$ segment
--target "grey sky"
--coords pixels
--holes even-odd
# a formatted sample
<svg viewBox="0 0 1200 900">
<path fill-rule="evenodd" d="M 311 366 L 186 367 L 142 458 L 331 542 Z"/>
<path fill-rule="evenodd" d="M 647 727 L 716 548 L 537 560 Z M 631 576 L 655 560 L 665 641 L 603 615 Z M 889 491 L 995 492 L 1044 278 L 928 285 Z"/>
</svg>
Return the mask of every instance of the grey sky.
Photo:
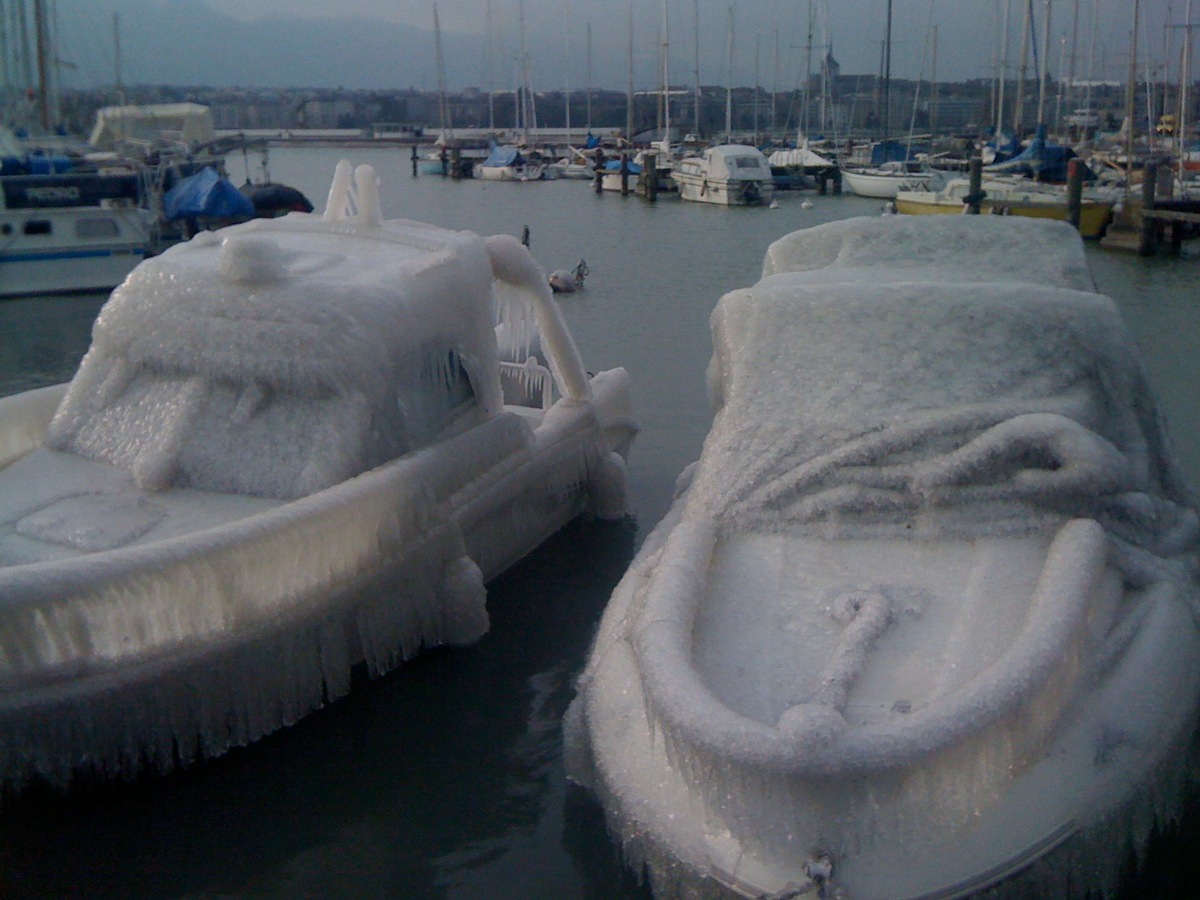
<svg viewBox="0 0 1200 900">
<path fill-rule="evenodd" d="M 362 88 L 437 87 L 431 0 L 56 0 L 61 57 L 76 67 L 62 72 L 65 86 L 108 84 L 115 78 L 113 13 L 119 13 L 122 81 L 277 87 L 301 86 Z M 724 85 L 728 78 L 729 8 L 733 8 L 733 83 L 787 89 L 796 85 L 804 73 L 810 8 L 813 16 L 813 68 L 828 41 L 845 74 L 878 72 L 885 27 L 885 0 L 725 0 L 668 0 L 669 73 L 673 84 L 692 84 L 695 70 L 695 9 L 699 7 L 700 83 Z M 939 80 L 994 77 L 1000 53 L 1000 25 L 1007 2 L 1011 9 L 1009 60 L 1012 74 L 1016 69 L 1025 0 L 893 0 L 892 75 L 911 79 L 933 71 L 932 24 L 937 26 L 937 73 Z M 581 90 L 588 85 L 587 34 L 591 25 L 591 86 L 624 89 L 628 76 L 628 0 L 523 0 L 534 88 Z M 516 84 L 520 0 L 492 0 L 492 32 L 487 30 L 487 0 L 437 0 L 449 88 L 473 86 L 507 89 Z M 1074 49 L 1076 78 L 1124 80 L 1128 71 L 1127 41 L 1132 27 L 1132 0 L 1052 0 L 1049 68 L 1067 74 Z M 1160 78 L 1166 59 L 1168 75 L 1177 77 L 1184 30 L 1165 26 L 1183 23 L 1186 0 L 1142 0 L 1141 65 Z M 651 89 L 659 84 L 663 0 L 634 0 L 634 86 Z M 1032 0 L 1040 53 L 1044 0 Z M 1200 20 L 1199 0 L 1192 18 Z"/>
</svg>

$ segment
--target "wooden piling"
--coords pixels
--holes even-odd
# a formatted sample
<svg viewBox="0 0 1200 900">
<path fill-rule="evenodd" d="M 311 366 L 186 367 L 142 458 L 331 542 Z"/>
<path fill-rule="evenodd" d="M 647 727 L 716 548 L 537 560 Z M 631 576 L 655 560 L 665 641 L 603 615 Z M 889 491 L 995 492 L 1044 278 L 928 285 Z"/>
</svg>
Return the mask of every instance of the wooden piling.
<svg viewBox="0 0 1200 900">
<path fill-rule="evenodd" d="M 1156 161 L 1148 161 L 1143 168 L 1142 197 L 1142 215 L 1138 247 L 1138 255 L 1143 256 L 1150 256 L 1154 254 L 1155 224 L 1153 217 L 1147 214 L 1154 210 L 1158 166 Z"/>
<path fill-rule="evenodd" d="M 461 153 L 460 148 L 454 147 L 451 151 L 451 161 L 450 159 L 451 175 L 453 180 L 460 180 L 463 176 L 461 161 Z"/>
<path fill-rule="evenodd" d="M 630 173 L 628 155 L 627 153 L 622 153 L 620 157 L 620 192 L 623 197 L 628 196 L 629 190 L 629 177 Z"/>
<path fill-rule="evenodd" d="M 644 159 L 640 177 L 644 179 L 645 191 L 644 195 L 648 201 L 655 202 L 657 198 L 658 187 L 657 178 L 657 154 L 653 153 L 644 154 Z"/>
<path fill-rule="evenodd" d="M 414 144 L 411 149 L 411 162 L 412 176 L 415 177 L 418 175 L 418 152 L 416 144 Z"/>
<path fill-rule="evenodd" d="M 1069 223 L 1078 231 L 1081 221 L 1082 205 L 1083 167 L 1081 160 L 1075 158 L 1068 160 L 1067 179 L 1067 214 Z"/>
<path fill-rule="evenodd" d="M 979 215 L 981 208 L 981 201 L 984 194 L 982 187 L 982 159 L 978 152 L 974 152 L 969 161 L 969 182 L 967 212 L 973 215 Z"/>
</svg>

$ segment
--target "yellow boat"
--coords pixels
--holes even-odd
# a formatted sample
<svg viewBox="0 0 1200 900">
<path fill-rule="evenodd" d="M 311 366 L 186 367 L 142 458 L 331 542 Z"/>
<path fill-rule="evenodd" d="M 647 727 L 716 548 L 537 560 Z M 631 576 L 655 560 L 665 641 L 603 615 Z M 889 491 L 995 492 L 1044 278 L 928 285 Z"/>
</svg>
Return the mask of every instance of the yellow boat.
<svg viewBox="0 0 1200 900">
<path fill-rule="evenodd" d="M 1065 190 L 1051 185 L 1021 184 L 1003 180 L 985 179 L 982 185 L 985 196 L 980 203 L 980 214 L 1016 215 L 1025 217 L 1067 220 L 1068 214 Z M 970 191 L 969 180 L 962 178 L 950 179 L 940 190 L 926 189 L 908 190 L 897 192 L 894 203 L 897 213 L 916 215 L 941 214 L 962 214 L 966 209 L 965 199 Z M 1079 232 L 1084 239 L 1100 239 L 1112 218 L 1113 203 L 1091 197 L 1081 201 Z"/>
</svg>

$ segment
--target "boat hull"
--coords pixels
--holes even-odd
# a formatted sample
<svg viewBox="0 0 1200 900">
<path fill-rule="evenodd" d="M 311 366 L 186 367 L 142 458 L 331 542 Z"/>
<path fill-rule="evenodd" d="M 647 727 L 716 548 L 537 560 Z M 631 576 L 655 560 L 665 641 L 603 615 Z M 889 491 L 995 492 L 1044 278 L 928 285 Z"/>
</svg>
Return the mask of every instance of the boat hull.
<svg viewBox="0 0 1200 900">
<path fill-rule="evenodd" d="M 149 214 L 136 208 L 71 207 L 36 210 L 0 210 L 0 229 L 11 235 L 0 249 L 0 297 L 108 290 L 119 284 L 149 253 L 151 244 Z"/>
<path fill-rule="evenodd" d="M 488 181 L 515 182 L 523 182 L 544 180 L 546 172 L 546 166 L 540 165 L 510 166 L 477 166 L 476 171 L 480 179 Z"/>
<path fill-rule="evenodd" d="M 1016 201 L 990 200 L 985 198 L 980 204 L 980 214 L 1008 215 L 1062 221 L 1068 221 L 1069 217 L 1065 203 L 1039 203 Z M 909 215 L 952 215 L 964 213 L 964 204 L 956 198 L 939 200 L 932 192 L 928 198 L 911 196 L 906 192 L 900 192 L 895 199 L 896 212 Z M 1083 201 L 1080 211 L 1079 232 L 1084 239 L 1094 240 L 1102 237 L 1112 217 L 1112 204 L 1095 201 Z"/>
<path fill-rule="evenodd" d="M 756 206 L 769 204 L 773 197 L 774 187 L 773 183 L 759 180 L 738 180 L 716 179 L 677 171 L 672 176 L 678 187 L 681 199 L 689 201 L 728 206 Z"/>
<path fill-rule="evenodd" d="M 864 197 L 880 199 L 894 199 L 899 191 L 921 184 L 928 184 L 932 176 L 927 173 L 874 173 L 843 168 L 841 173 L 843 182 L 854 194 Z"/>
</svg>

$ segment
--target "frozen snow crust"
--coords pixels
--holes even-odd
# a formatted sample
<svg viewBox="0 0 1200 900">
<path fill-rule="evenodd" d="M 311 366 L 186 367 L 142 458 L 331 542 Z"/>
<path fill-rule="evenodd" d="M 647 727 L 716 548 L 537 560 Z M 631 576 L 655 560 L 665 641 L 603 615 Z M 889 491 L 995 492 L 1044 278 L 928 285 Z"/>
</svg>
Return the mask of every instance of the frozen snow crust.
<svg viewBox="0 0 1200 900">
<path fill-rule="evenodd" d="M 1123 847 L 1141 847 L 1155 818 L 1175 810 L 1200 690 L 1196 503 L 1175 462 L 1134 347 L 1111 301 L 1092 292 L 1078 236 L 1056 223 L 978 217 L 849 220 L 795 233 L 772 245 L 759 284 L 723 297 L 712 316 L 714 352 L 708 378 L 717 414 L 700 459 L 681 476 L 679 497 L 615 592 L 567 721 L 568 771 L 598 792 L 632 863 L 647 862 L 658 894 L 766 894 L 809 885 L 831 857 L 834 883 L 856 898 L 969 894 L 1018 873 L 1048 897 L 1112 886 Z M 1035 863 L 1062 843 L 1058 870 Z"/>
<path fill-rule="evenodd" d="M 624 459 L 635 431 L 624 369 L 587 376 L 537 263 L 517 241 L 380 219 L 374 171 L 340 165 L 324 216 L 297 214 L 202 235 L 138 267 L 101 310 L 91 347 L 71 385 L 0 399 L 0 783 L 18 787 L 34 777 L 64 786 L 81 771 L 103 777 L 174 767 L 255 739 L 345 693 L 355 664 L 381 674 L 427 646 L 476 641 L 488 628 L 485 584 L 581 512 L 617 517 L 624 512 Z M 506 363 L 519 375 L 501 385 Z"/>
</svg>

